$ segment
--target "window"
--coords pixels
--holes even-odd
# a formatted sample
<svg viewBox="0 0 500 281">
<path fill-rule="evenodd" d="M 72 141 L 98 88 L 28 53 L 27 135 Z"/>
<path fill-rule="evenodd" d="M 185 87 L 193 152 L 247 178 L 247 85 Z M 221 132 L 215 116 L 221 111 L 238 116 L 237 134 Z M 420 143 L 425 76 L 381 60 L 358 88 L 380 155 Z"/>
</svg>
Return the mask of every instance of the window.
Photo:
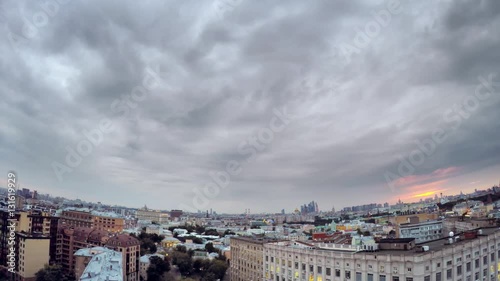
<svg viewBox="0 0 500 281">
<path fill-rule="evenodd" d="M 447 279 L 451 279 L 452 277 L 452 269 L 448 269 L 446 275 L 447 273 Z"/>
<path fill-rule="evenodd" d="M 471 271 L 471 262 L 467 262 L 466 267 L 466 271 L 469 272 Z"/>
<path fill-rule="evenodd" d="M 326 268 L 326 274 L 327 276 L 331 276 L 331 268 Z"/>
<path fill-rule="evenodd" d="M 458 265 L 460 266 L 457 266 L 457 274 L 458 276 L 462 274 L 462 266 Z"/>
<path fill-rule="evenodd" d="M 386 276 L 384 275 L 379 275 L 379 281 L 386 281 Z"/>
<path fill-rule="evenodd" d="M 350 279 L 351 277 L 351 272 L 349 271 L 345 271 L 345 277 L 346 279 Z"/>
<path fill-rule="evenodd" d="M 488 257 L 486 256 L 484 256 L 483 259 L 483 266 L 486 265 L 487 265 L 488 261 Z"/>
<path fill-rule="evenodd" d="M 425 276 L 424 279 L 424 281 L 431 281 L 430 276 Z"/>
<path fill-rule="evenodd" d="M 373 274 L 367 274 L 367 281 L 373 281 Z"/>
<path fill-rule="evenodd" d="M 356 272 L 356 281 L 362 281 L 362 273 L 358 272 Z"/>
<path fill-rule="evenodd" d="M 335 271 L 335 275 L 336 277 L 340 277 L 341 274 L 339 269 L 336 269 Z"/>
<path fill-rule="evenodd" d="M 395 281 L 399 281 L 400 280 L 398 276 L 393 276 L 392 280 Z"/>
<path fill-rule="evenodd" d="M 437 272 L 436 274 L 436 278 L 435 281 L 442 281 L 441 274 L 441 272 Z"/>
<path fill-rule="evenodd" d="M 408 277 L 407 276 L 406 281 L 413 281 L 413 278 L 412 277 Z"/>
<path fill-rule="evenodd" d="M 317 267 L 317 272 L 318 274 L 322 274 L 322 267 L 320 266 Z"/>
<path fill-rule="evenodd" d="M 479 268 L 479 259 L 476 259 L 475 262 L 475 267 L 476 269 Z"/>
</svg>

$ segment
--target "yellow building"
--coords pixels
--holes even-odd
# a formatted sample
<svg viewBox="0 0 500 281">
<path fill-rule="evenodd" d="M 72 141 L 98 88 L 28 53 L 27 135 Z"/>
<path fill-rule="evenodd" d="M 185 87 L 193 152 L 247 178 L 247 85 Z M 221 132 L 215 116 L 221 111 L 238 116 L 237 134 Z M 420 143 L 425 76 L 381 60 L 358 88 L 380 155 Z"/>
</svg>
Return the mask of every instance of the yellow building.
<svg viewBox="0 0 500 281">
<path fill-rule="evenodd" d="M 58 218 L 52 217 L 49 213 L 35 210 L 25 211 L 16 212 L 15 216 L 17 223 L 15 227 L 17 251 L 16 260 L 16 267 L 17 275 L 16 280 L 27 281 L 35 280 L 35 275 L 39 270 L 43 269 L 45 265 L 56 259 L 56 253 L 55 249 L 56 243 L 57 224 Z M 2 233 L 2 237 L 7 233 Z"/>
<path fill-rule="evenodd" d="M 181 242 L 177 239 L 172 237 L 167 237 L 161 241 L 161 246 L 166 249 L 176 248 L 175 247 Z"/>
<path fill-rule="evenodd" d="M 42 235 L 38 236 L 30 235 L 22 233 L 18 233 L 19 244 L 18 261 L 18 273 L 20 280 L 25 281 L 31 281 L 36 279 L 35 274 L 47 264 L 49 264 L 50 239 L 50 235 Z"/>
<path fill-rule="evenodd" d="M 167 213 L 156 210 L 152 210 L 148 209 L 146 206 L 136 211 L 136 218 L 141 221 L 150 221 L 153 223 L 161 224 L 166 223 L 169 221 L 170 215 Z"/>
<path fill-rule="evenodd" d="M 114 216 L 110 214 L 106 214 L 104 213 L 102 214 L 94 214 L 93 217 L 93 226 L 95 229 L 108 231 L 109 232 L 118 233 L 123 231 L 125 223 L 125 218 L 121 217 Z"/>
</svg>

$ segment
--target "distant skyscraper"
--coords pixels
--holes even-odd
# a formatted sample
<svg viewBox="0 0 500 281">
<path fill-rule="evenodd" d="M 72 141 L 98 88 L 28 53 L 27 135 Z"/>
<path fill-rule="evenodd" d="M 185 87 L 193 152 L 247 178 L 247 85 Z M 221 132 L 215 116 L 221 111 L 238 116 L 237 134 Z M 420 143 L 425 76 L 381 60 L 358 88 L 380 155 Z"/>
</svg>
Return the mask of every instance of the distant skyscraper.
<svg viewBox="0 0 500 281">
<path fill-rule="evenodd" d="M 310 203 L 302 205 L 300 209 L 300 212 L 303 214 L 308 214 L 317 213 L 319 212 L 319 208 L 317 203 L 315 201 L 311 201 Z"/>
</svg>

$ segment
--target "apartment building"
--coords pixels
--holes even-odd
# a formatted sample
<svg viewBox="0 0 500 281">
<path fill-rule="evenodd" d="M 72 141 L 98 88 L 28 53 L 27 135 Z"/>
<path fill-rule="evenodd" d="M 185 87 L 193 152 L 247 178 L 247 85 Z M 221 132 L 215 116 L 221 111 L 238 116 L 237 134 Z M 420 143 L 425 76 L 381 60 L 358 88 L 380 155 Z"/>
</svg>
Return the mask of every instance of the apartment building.
<svg viewBox="0 0 500 281">
<path fill-rule="evenodd" d="M 231 281 L 248 281 L 252 280 L 256 281 L 262 279 L 263 265 L 263 258 L 262 254 L 264 249 L 264 244 L 271 242 L 271 240 L 263 239 L 264 238 L 257 239 L 241 237 L 231 237 L 230 242 L 231 251 L 230 272 Z"/>
<path fill-rule="evenodd" d="M 58 218 L 50 216 L 50 214 L 38 210 L 22 211 L 14 212 L 12 218 L 8 210 L 0 210 L 0 260 L 1 266 L 7 267 L 7 256 L 9 249 L 12 245 L 8 245 L 11 232 L 9 225 L 11 224 L 10 219 L 15 219 L 17 222 L 14 228 L 15 237 L 16 269 L 16 280 L 34 280 L 35 274 L 47 264 L 56 260 L 56 241 Z"/>
<path fill-rule="evenodd" d="M 60 216 L 60 222 L 62 226 L 79 227 L 85 227 L 89 228 L 93 227 L 93 216 L 90 211 L 83 210 L 79 210 L 68 209 L 64 210 L 63 210 L 61 215 Z"/>
<path fill-rule="evenodd" d="M 92 212 L 93 216 L 93 228 L 100 230 L 105 230 L 110 232 L 117 233 L 121 232 L 125 229 L 126 219 L 120 215 L 114 213 L 106 212 Z"/>
<path fill-rule="evenodd" d="M 376 281 L 439 281 L 450 280 L 457 281 L 498 280 L 498 273 L 500 249 L 500 232 L 498 228 L 487 228 L 433 241 L 414 246 L 414 239 L 395 239 L 383 241 L 383 250 L 379 250 L 375 246 L 371 251 L 354 249 L 349 244 L 341 247 L 302 244 L 295 242 L 277 242 L 264 244 L 262 280 L 271 281 L 295 280 L 332 281 L 337 280 Z M 240 262 L 233 257 L 232 264 Z"/>
<path fill-rule="evenodd" d="M 23 281 L 32 281 L 36 280 L 35 274 L 47 264 L 49 264 L 50 240 L 49 234 L 26 234 L 21 232 L 17 234 L 18 248 L 17 273 L 16 280 Z"/>
<path fill-rule="evenodd" d="M 58 237 L 58 263 L 62 265 L 65 270 L 69 272 L 76 272 L 77 264 L 77 260 L 74 254 L 79 250 L 91 247 L 104 247 L 122 253 L 122 265 L 124 268 L 124 273 L 123 280 L 130 281 L 137 281 L 138 279 L 140 248 L 140 242 L 135 238 L 127 234 L 117 234 L 102 230 L 85 227 L 62 227 L 59 232 Z"/>
<path fill-rule="evenodd" d="M 61 218 L 61 226 L 84 227 L 94 228 L 96 229 L 116 233 L 122 232 L 129 224 L 129 220 L 125 217 L 111 212 L 106 212 L 94 211 L 87 209 L 83 208 L 77 209 L 69 208 L 62 211 Z"/>
<path fill-rule="evenodd" d="M 117 234 L 112 237 L 107 241 L 105 245 L 106 247 L 116 251 L 122 253 L 123 259 L 123 265 L 125 274 L 124 279 L 126 281 L 139 281 L 139 272 L 140 268 L 139 264 L 140 254 L 140 241 L 137 239 L 127 234 Z"/>
</svg>

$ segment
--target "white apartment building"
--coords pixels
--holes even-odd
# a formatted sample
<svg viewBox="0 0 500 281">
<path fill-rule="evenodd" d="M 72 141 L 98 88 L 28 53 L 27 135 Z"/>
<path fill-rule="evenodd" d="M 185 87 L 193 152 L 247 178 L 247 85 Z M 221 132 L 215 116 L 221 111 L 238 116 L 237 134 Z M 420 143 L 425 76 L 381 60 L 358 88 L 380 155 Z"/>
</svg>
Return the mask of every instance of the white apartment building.
<svg viewBox="0 0 500 281">
<path fill-rule="evenodd" d="M 263 257 L 263 281 L 343 281 L 347 280 L 366 281 L 454 281 L 499 280 L 498 275 L 500 248 L 500 232 L 498 228 L 482 229 L 477 237 L 456 236 L 450 239 L 446 238 L 422 244 L 414 248 L 409 247 L 409 250 L 380 250 L 371 252 L 363 251 L 358 251 L 348 245 L 343 248 L 333 246 L 329 249 L 319 246 L 313 246 L 290 241 L 264 244 Z M 401 245 L 388 243 L 404 240 L 408 241 L 414 239 L 394 239 L 385 244 L 384 248 L 391 247 L 403 249 Z M 405 243 L 405 248 L 412 243 Z"/>
<path fill-rule="evenodd" d="M 416 243 L 420 243 L 432 240 L 443 238 L 443 221 L 428 221 L 424 222 L 409 224 L 401 224 L 399 227 L 399 238 L 415 238 Z"/>
</svg>

